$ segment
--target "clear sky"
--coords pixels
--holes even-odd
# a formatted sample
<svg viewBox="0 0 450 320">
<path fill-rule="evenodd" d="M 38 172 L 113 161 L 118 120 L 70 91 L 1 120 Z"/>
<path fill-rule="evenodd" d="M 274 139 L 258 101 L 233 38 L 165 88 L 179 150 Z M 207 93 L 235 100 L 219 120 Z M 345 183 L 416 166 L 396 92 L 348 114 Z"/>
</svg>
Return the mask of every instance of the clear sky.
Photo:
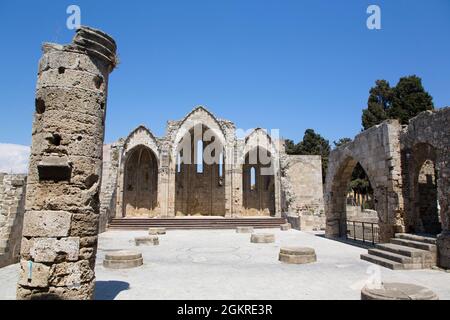
<svg viewBox="0 0 450 320">
<path fill-rule="evenodd" d="M 196 105 L 204 105 L 220 118 L 228 119 L 244 130 L 255 127 L 280 129 L 281 136 L 298 141 L 307 128 L 313 128 L 331 142 L 342 137 L 352 137 L 361 130 L 361 111 L 366 105 L 369 90 L 376 79 L 386 79 L 394 85 L 401 76 L 416 74 L 422 78 L 425 87 L 433 97 L 436 107 L 450 105 L 450 0 L 415 1 L 409 0 L 346 0 L 274 1 L 249 0 L 69 1 L 0 1 L 1 29 L 0 72 L 1 112 L 0 143 L 30 145 L 37 68 L 42 42 L 69 43 L 75 31 L 66 29 L 67 5 L 76 4 L 81 7 L 81 24 L 101 29 L 116 38 L 121 64 L 110 76 L 106 132 L 106 143 L 125 136 L 139 124 L 144 124 L 159 136 L 165 133 L 166 121 L 180 119 Z M 370 30 L 366 28 L 367 8 L 371 3 L 381 6 L 382 30 Z"/>
</svg>

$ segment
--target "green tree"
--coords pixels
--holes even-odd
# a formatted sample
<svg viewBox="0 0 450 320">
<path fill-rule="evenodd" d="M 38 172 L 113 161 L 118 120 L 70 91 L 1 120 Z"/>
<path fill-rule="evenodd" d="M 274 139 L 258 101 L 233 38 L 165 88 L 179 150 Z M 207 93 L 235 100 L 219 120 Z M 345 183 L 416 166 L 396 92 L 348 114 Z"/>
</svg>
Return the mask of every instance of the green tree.
<svg viewBox="0 0 450 320">
<path fill-rule="evenodd" d="M 337 141 L 332 142 L 334 143 L 335 147 L 338 147 L 343 145 L 347 143 L 352 141 L 352 139 L 345 137 L 343 138 L 341 138 Z"/>
<path fill-rule="evenodd" d="M 375 87 L 371 88 L 368 100 L 367 108 L 363 110 L 362 117 L 362 125 L 364 130 L 380 123 L 387 119 L 398 119 L 403 124 L 407 124 L 410 119 L 414 117 L 422 111 L 434 109 L 432 98 L 425 90 L 419 77 L 412 75 L 413 76 L 402 77 L 395 87 L 390 87 L 389 83 L 384 80 L 377 80 Z"/>
<path fill-rule="evenodd" d="M 287 139 L 285 141 L 285 147 L 286 153 L 292 155 L 297 153 L 296 145 L 293 140 Z"/>
<path fill-rule="evenodd" d="M 408 124 L 409 120 L 421 112 L 434 109 L 433 99 L 429 93 L 425 91 L 420 78 L 414 75 L 407 77 L 402 77 L 396 86 L 393 91 L 391 107 L 389 109 L 389 118 L 393 119 L 397 119 L 403 124 Z"/>
<path fill-rule="evenodd" d="M 364 130 L 369 128 L 382 122 L 388 118 L 388 111 L 390 107 L 392 100 L 392 90 L 388 81 L 382 80 L 377 80 L 375 87 L 371 88 L 366 109 L 363 110 L 362 119 L 362 123 Z"/>
</svg>

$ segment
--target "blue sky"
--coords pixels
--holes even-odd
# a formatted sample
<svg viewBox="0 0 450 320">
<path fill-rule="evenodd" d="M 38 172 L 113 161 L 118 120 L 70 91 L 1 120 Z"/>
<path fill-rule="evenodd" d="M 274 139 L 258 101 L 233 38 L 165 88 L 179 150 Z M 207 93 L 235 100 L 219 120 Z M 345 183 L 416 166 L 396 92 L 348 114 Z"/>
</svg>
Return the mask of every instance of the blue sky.
<svg viewBox="0 0 450 320">
<path fill-rule="evenodd" d="M 4 1 L 0 2 L 1 39 L 0 62 L 1 114 L 0 143 L 30 145 L 37 67 L 42 42 L 69 43 L 74 31 L 66 29 L 67 5 L 74 4 L 80 5 L 82 24 L 101 29 L 116 38 L 121 64 L 110 76 L 106 134 L 106 143 L 127 135 L 138 124 L 144 124 L 157 135 L 164 135 L 167 120 L 180 119 L 196 105 L 204 105 L 219 117 L 234 121 L 238 128 L 247 129 L 255 127 L 278 128 L 282 136 L 298 141 L 308 127 L 314 129 L 332 142 L 342 137 L 352 137 L 361 130 L 361 111 L 366 105 L 369 90 L 376 79 L 385 79 L 395 84 L 401 76 L 415 74 L 422 77 L 424 85 L 433 97 L 436 107 L 450 105 L 450 0 L 419 1 L 403 0 L 388 1 L 332 0 L 310 1 L 261 0 L 117 1 Z M 367 7 L 371 4 L 380 5 L 382 12 L 382 31 L 366 29 Z"/>
</svg>

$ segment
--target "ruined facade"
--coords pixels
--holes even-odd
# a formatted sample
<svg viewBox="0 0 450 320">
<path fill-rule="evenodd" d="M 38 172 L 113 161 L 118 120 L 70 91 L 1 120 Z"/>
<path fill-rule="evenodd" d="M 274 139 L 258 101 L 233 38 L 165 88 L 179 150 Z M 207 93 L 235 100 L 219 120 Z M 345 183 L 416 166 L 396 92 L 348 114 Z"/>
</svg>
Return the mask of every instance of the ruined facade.
<svg viewBox="0 0 450 320">
<path fill-rule="evenodd" d="M 374 192 L 374 202 L 378 217 L 378 224 L 380 231 L 380 240 L 385 243 L 397 232 L 402 232 L 438 235 L 439 265 L 446 268 L 450 268 L 450 244 L 449 225 L 450 217 L 449 200 L 450 188 L 449 184 L 450 172 L 450 132 L 448 128 L 450 121 L 450 107 L 434 111 L 427 111 L 410 120 L 409 125 L 403 127 L 395 120 L 388 120 L 357 135 L 354 140 L 333 150 L 330 155 L 324 194 L 326 219 L 326 235 L 331 238 L 346 235 L 346 195 L 352 172 L 358 162 L 366 172 Z"/>
<path fill-rule="evenodd" d="M 109 74 L 116 64 L 116 46 L 114 40 L 102 32 L 94 29 L 82 27 L 77 32 L 70 45 L 43 44 L 43 55 L 39 63 L 29 171 L 27 179 L 26 208 L 23 224 L 21 251 L 21 271 L 17 291 L 17 299 L 92 299 L 95 283 L 95 276 L 94 272 L 98 230 L 104 132 L 108 79 Z"/>
<path fill-rule="evenodd" d="M 102 210 L 101 231 L 112 218 L 161 218 L 199 216 L 237 217 L 254 216 L 277 217 L 289 215 L 309 219 L 303 225 L 304 230 L 318 229 L 324 226 L 321 174 L 321 159 L 317 156 L 293 156 L 285 154 L 284 141 L 278 138 L 274 139 L 263 129 L 254 129 L 241 138 L 237 137 L 235 125 L 230 121 L 216 118 L 213 114 L 203 107 L 196 107 L 182 120 L 168 122 L 167 134 L 163 137 L 155 137 L 147 127 L 140 126 L 133 130 L 127 138 L 104 147 L 105 153 L 103 167 L 102 198 L 105 206 Z M 212 150 L 210 154 L 213 161 L 198 159 L 199 151 L 202 156 Z"/>
</svg>

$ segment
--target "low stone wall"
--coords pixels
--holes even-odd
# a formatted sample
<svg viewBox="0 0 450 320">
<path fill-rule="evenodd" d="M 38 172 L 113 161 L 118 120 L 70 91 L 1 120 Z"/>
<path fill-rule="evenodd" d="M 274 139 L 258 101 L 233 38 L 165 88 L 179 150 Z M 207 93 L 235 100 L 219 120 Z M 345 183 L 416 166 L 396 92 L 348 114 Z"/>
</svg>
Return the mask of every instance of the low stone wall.
<svg viewBox="0 0 450 320">
<path fill-rule="evenodd" d="M 284 216 L 294 229 L 305 231 L 314 231 L 325 230 L 326 224 L 326 218 L 324 214 L 317 215 L 309 214 L 289 213 Z"/>
<path fill-rule="evenodd" d="M 19 261 L 20 247 L 21 242 L 23 218 L 25 210 L 26 175 L 20 174 L 8 174 L 0 173 L 0 268 Z"/>
</svg>

